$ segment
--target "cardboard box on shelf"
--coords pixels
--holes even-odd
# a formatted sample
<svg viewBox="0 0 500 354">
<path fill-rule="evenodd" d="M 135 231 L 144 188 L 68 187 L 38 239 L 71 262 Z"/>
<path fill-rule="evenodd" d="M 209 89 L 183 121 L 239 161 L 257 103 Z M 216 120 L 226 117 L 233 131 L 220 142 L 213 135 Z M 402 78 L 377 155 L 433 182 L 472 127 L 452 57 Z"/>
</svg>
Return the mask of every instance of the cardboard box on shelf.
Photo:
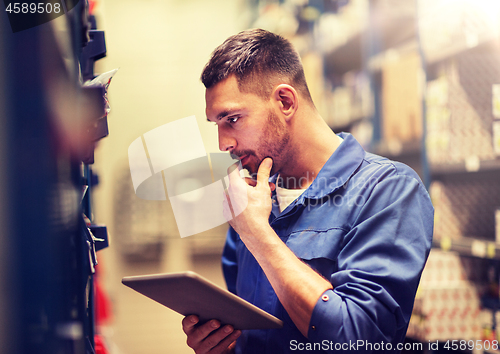
<svg viewBox="0 0 500 354">
<path fill-rule="evenodd" d="M 402 142 L 413 141 L 421 139 L 423 130 L 422 115 L 421 68 L 421 62 L 420 57 L 416 51 L 408 54 L 397 56 L 392 60 L 385 63 L 382 69 L 382 123 L 383 139 L 387 141 L 398 141 Z"/>
</svg>

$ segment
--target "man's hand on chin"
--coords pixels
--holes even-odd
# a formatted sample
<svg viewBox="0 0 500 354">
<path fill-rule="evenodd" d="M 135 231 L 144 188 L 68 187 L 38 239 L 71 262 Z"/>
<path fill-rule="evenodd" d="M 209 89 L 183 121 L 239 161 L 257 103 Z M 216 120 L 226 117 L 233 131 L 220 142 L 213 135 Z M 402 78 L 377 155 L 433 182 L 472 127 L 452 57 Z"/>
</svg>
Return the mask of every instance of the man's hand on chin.
<svg viewBox="0 0 500 354">
<path fill-rule="evenodd" d="M 263 227 L 269 227 L 268 219 L 272 208 L 271 192 L 274 186 L 268 182 L 273 162 L 271 158 L 267 158 L 262 161 L 259 167 L 257 174 L 257 180 L 244 179 L 240 175 L 237 166 L 231 167 L 232 169 L 229 174 L 229 187 L 225 193 L 224 204 L 224 217 L 240 236 L 244 242 L 246 237 L 252 236 L 259 237 L 259 229 Z"/>
</svg>

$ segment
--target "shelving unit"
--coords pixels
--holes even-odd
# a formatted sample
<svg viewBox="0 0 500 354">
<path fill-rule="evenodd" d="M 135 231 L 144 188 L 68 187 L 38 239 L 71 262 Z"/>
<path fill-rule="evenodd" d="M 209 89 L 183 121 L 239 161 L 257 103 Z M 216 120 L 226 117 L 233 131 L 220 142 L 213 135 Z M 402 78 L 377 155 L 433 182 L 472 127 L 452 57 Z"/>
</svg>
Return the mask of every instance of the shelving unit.
<svg viewBox="0 0 500 354">
<path fill-rule="evenodd" d="M 492 270 L 500 274 L 500 246 L 495 243 L 494 210 L 500 206 L 500 157 L 493 147 L 493 122 L 500 119 L 492 115 L 492 84 L 500 84 L 500 23 L 495 15 L 500 12 L 500 4 L 484 1 L 463 1 L 417 0 L 413 1 L 383 0 L 346 0 L 341 3 L 336 1 L 322 3 L 336 3 L 327 9 L 313 0 L 302 6 L 314 6 L 321 14 L 316 21 L 306 27 L 312 29 L 313 49 L 319 51 L 324 65 L 326 111 L 321 113 L 335 132 L 350 131 L 367 150 L 410 165 L 418 173 L 430 192 L 436 207 L 436 231 L 431 258 L 451 259 L 457 268 L 464 266 L 459 259 L 470 260 L 483 274 L 476 279 L 459 279 L 459 283 L 452 283 L 459 293 L 465 289 L 479 296 L 487 274 Z M 366 79 L 369 93 L 364 92 L 363 82 L 360 78 Z M 404 84 L 418 88 L 413 91 L 405 91 Z M 400 130 L 404 126 L 413 126 L 409 131 Z M 302 10 L 299 5 L 295 12 L 299 15 Z M 435 272 L 443 270 L 436 266 Z M 288 5 L 292 2 L 280 1 Z"/>
<path fill-rule="evenodd" d="M 431 171 L 434 179 L 446 178 L 447 176 L 456 175 L 461 175 L 465 174 L 468 176 L 472 176 L 482 174 L 488 174 L 493 173 L 497 176 L 500 172 L 500 159 L 482 160 L 473 157 L 467 161 L 454 163 L 444 164 L 437 164 L 429 166 Z"/>
<path fill-rule="evenodd" d="M 487 333 L 483 330 L 489 325 L 496 331 L 496 320 L 489 322 L 488 311 L 497 311 L 486 306 L 484 292 L 494 284 L 498 288 L 498 278 L 490 274 L 498 274 L 500 268 L 499 247 L 495 240 L 495 226 L 494 211 L 500 203 L 500 161 L 494 152 L 492 126 L 494 118 L 492 114 L 492 84 L 500 81 L 500 73 L 497 69 L 495 62 L 500 59 L 498 44 L 498 28 L 492 28 L 485 10 L 485 2 L 465 2 L 453 6 L 441 1 L 434 2 L 419 0 L 419 35 L 427 77 L 426 124 L 425 141 L 429 163 L 428 168 L 431 179 L 430 191 L 436 210 L 435 237 L 433 247 L 460 256 L 463 263 L 467 259 L 475 259 L 479 273 L 463 279 L 465 285 L 475 288 L 480 301 L 481 317 L 469 317 L 467 321 L 475 321 L 478 327 L 477 340 Z M 498 290 L 493 294 L 489 293 L 488 298 L 498 301 Z"/>
<path fill-rule="evenodd" d="M 2 238 L 9 241 L 2 244 L 3 254 L 8 255 L 9 263 L 0 263 L 0 274 L 2 285 L 1 307 L 6 310 L 3 326 L 7 334 L 0 337 L 1 353 L 10 354 L 56 353 L 73 354 L 95 354 L 94 336 L 95 332 L 93 278 L 93 268 L 95 264 L 95 242 L 82 216 L 84 209 L 91 216 L 90 203 L 92 183 L 81 160 L 94 144 L 88 134 L 95 122 L 105 116 L 103 87 L 81 87 L 78 55 L 85 41 L 87 12 L 84 2 L 75 2 L 62 7 L 64 13 L 59 17 L 39 25 L 29 26 L 14 34 L 5 11 L 0 22 L 0 88 L 3 98 L 0 103 L 3 137 L 1 152 L 2 168 L 1 187 L 5 194 L 2 203 L 5 221 L 2 226 Z M 101 228 L 96 234 L 105 239 Z"/>
<path fill-rule="evenodd" d="M 449 251 L 454 252 L 462 256 L 469 256 L 486 259 L 500 260 L 500 245 L 492 241 L 488 241 L 470 237 L 462 237 L 459 239 L 453 239 L 446 237 L 444 237 L 438 240 L 434 239 L 433 242 L 433 247 L 447 252 Z"/>
</svg>

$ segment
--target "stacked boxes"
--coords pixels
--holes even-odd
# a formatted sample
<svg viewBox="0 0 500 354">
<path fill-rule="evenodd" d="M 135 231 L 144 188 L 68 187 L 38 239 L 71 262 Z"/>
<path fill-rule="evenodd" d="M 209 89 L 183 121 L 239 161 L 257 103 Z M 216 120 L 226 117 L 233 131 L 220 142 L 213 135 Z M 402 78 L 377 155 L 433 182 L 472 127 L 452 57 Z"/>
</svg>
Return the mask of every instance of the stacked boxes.
<svg viewBox="0 0 500 354">
<path fill-rule="evenodd" d="M 427 151 L 430 164 L 455 163 L 465 162 L 472 157 L 481 160 L 490 160 L 498 156 L 494 135 L 495 127 L 492 105 L 494 98 L 493 92 L 496 84 L 500 83 L 500 48 L 493 44 L 487 44 L 457 55 L 452 59 L 437 64 L 438 77 L 428 82 L 426 98 Z"/>
<path fill-rule="evenodd" d="M 424 290 L 422 294 L 421 323 L 422 325 L 420 335 L 427 341 L 455 339 L 467 340 L 480 338 L 481 333 L 479 300 L 475 289 L 472 285 L 466 284 L 449 288 L 431 288 Z"/>
<path fill-rule="evenodd" d="M 431 253 L 422 276 L 412 316 L 408 330 L 407 336 L 423 341 L 450 340 L 456 339 L 461 340 L 481 339 L 481 320 L 480 297 L 477 288 L 469 279 L 480 280 L 484 273 L 481 268 L 473 263 L 478 261 L 472 258 L 464 259 L 455 254 L 433 249 Z"/>
<path fill-rule="evenodd" d="M 466 283 L 471 282 L 486 282 L 486 275 L 482 265 L 482 260 L 470 258 L 461 257 L 455 253 L 443 251 L 438 249 L 432 249 L 432 250 L 422 275 L 420 283 L 421 290 L 450 286 L 454 287 L 458 285 L 462 286 Z"/>
<path fill-rule="evenodd" d="M 449 199 L 454 197 L 450 196 L 442 182 L 438 181 L 432 181 L 429 191 L 435 211 L 434 216 L 434 239 L 440 239 L 446 237 L 453 239 L 461 237 L 462 233 L 460 226 L 459 214 L 455 214 L 453 208 L 453 201 Z"/>
<path fill-rule="evenodd" d="M 426 126 L 427 128 L 426 143 L 428 158 L 431 163 L 437 163 L 446 161 L 449 156 L 450 136 L 451 132 L 450 125 L 450 116 L 451 114 L 449 106 L 449 83 L 446 77 L 444 76 L 427 83 L 426 104 Z"/>
</svg>

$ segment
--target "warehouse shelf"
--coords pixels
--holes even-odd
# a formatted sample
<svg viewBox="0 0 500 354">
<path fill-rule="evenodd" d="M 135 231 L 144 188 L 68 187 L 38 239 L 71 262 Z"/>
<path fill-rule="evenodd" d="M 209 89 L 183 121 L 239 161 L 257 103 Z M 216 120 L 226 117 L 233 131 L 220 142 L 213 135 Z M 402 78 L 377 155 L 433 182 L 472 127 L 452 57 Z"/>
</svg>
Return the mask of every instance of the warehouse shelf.
<svg viewBox="0 0 500 354">
<path fill-rule="evenodd" d="M 425 53 L 426 65 L 432 65 L 453 58 L 459 55 L 469 51 L 484 47 L 498 48 L 498 42 L 499 38 L 494 34 L 490 34 L 486 36 L 478 37 L 473 44 L 469 44 L 464 41 L 457 41 L 452 43 L 448 46 L 443 46 L 438 50 L 426 51 Z"/>
<path fill-rule="evenodd" d="M 325 53 L 325 69 L 327 76 L 333 74 L 342 74 L 354 70 L 359 70 L 366 65 L 371 70 L 376 71 L 380 69 L 386 59 L 392 60 L 395 48 L 399 48 L 406 49 L 408 42 L 415 42 L 416 34 L 416 10 L 413 4 L 409 3 L 398 2 L 386 3 L 380 2 L 370 5 L 370 18 L 367 27 L 364 22 L 355 30 L 351 30 L 349 36 L 342 42 Z M 367 56 L 369 60 L 365 63 Z"/>
<path fill-rule="evenodd" d="M 417 52 L 419 48 L 416 38 L 408 37 L 406 41 L 395 47 L 390 48 L 371 57 L 367 65 L 369 70 L 373 72 L 377 71 L 381 71 L 385 64 L 392 62 L 407 54 Z"/>
<path fill-rule="evenodd" d="M 473 157 L 463 162 L 446 164 L 430 164 L 431 175 L 435 178 L 437 178 L 453 174 L 469 174 L 478 173 L 500 172 L 500 159 L 480 160 Z"/>
<path fill-rule="evenodd" d="M 500 244 L 495 243 L 494 241 L 482 240 L 470 237 L 462 237 L 458 239 L 452 239 L 448 237 L 442 237 L 439 239 L 434 239 L 433 242 L 432 247 L 447 251 L 452 251 L 464 256 L 470 256 L 485 259 L 489 259 L 500 260 Z"/>
</svg>

